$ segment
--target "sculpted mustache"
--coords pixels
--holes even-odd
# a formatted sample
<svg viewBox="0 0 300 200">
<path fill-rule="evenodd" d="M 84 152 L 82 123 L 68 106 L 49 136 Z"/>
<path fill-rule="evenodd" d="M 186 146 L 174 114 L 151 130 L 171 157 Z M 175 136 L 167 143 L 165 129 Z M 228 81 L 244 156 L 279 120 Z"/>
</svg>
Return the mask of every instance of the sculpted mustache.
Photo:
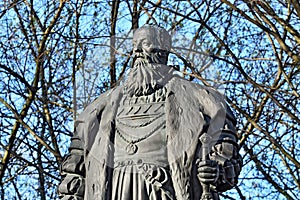
<svg viewBox="0 0 300 200">
<path fill-rule="evenodd" d="M 149 61 L 151 63 L 155 62 L 154 63 L 158 61 L 160 56 L 161 55 L 169 53 L 169 51 L 160 49 L 153 49 L 150 54 L 145 54 L 147 53 L 141 52 L 135 53 L 133 57 L 133 62 L 131 63 L 133 63 L 139 58 L 145 59 Z"/>
<path fill-rule="evenodd" d="M 160 63 L 160 59 L 158 54 L 152 54 L 150 55 L 137 56 L 133 57 L 132 67 L 133 65 L 134 67 L 134 65 L 143 63 L 144 64 L 156 63 Z"/>
<path fill-rule="evenodd" d="M 140 52 L 142 53 L 136 53 L 133 58 L 133 62 L 131 63 L 136 63 L 134 62 L 138 59 L 144 59 L 145 61 L 149 61 L 151 64 L 152 60 L 152 59 L 150 58 L 154 56 L 144 53 Z"/>
</svg>

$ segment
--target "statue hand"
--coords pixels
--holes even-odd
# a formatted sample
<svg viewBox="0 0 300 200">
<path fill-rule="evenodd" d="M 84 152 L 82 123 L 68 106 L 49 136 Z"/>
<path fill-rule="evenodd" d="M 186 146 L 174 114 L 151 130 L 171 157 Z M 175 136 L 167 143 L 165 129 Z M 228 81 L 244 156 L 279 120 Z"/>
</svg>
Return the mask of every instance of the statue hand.
<svg viewBox="0 0 300 200">
<path fill-rule="evenodd" d="M 200 182 L 208 184 L 212 184 L 216 182 L 218 180 L 219 176 L 219 166 L 217 162 L 212 160 L 210 160 L 200 161 L 199 159 L 196 161 L 197 169 L 198 167 L 197 174 Z"/>
</svg>

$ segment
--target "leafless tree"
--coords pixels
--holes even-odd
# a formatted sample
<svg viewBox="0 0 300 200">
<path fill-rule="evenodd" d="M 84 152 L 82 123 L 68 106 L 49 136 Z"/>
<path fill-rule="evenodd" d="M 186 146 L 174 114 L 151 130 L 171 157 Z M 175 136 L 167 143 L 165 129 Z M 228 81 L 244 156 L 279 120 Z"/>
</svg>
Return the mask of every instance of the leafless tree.
<svg viewBox="0 0 300 200">
<path fill-rule="evenodd" d="M 1 195 L 2 199 L 57 199 L 56 188 L 60 180 L 58 168 L 69 145 L 69 139 L 73 131 L 73 121 L 81 110 L 101 93 L 118 84 L 122 81 L 130 64 L 130 32 L 146 23 L 153 23 L 168 29 L 173 36 L 173 46 L 169 64 L 179 65 L 179 69 L 186 79 L 217 88 L 224 92 L 238 119 L 241 152 L 244 159 L 244 166 L 238 186 L 223 195 L 223 199 L 297 199 L 300 189 L 299 137 L 300 121 L 299 117 L 300 65 L 300 6 L 297 0 L 283 1 L 250 0 L 214 1 L 209 0 L 197 1 L 147 1 L 143 0 L 121 1 L 54 0 L 38 1 L 31 0 L 15 1 L 6 0 L 1 3 L 0 20 L 0 146 L 1 161 L 0 170 Z"/>
</svg>

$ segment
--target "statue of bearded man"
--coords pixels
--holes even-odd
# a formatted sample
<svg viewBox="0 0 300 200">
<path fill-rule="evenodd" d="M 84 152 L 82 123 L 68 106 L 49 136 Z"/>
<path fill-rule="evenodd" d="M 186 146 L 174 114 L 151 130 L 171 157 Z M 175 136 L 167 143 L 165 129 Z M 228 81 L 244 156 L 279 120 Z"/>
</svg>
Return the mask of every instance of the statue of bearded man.
<svg viewBox="0 0 300 200">
<path fill-rule="evenodd" d="M 178 76 L 173 68 L 167 65 L 168 56 L 171 45 L 171 39 L 167 31 L 161 28 L 152 26 L 145 26 L 135 31 L 133 38 L 133 57 L 132 66 L 125 83 L 103 94 L 85 109 L 76 122 L 76 128 L 69 151 L 61 167 L 63 180 L 58 189 L 61 199 L 74 199 L 101 200 L 107 199 L 120 200 L 150 200 L 154 199 L 169 200 L 219 199 L 218 193 L 232 188 L 237 182 L 237 178 L 241 168 L 241 160 L 238 152 L 237 137 L 235 127 L 236 121 L 221 95 L 215 90 L 188 81 Z"/>
</svg>

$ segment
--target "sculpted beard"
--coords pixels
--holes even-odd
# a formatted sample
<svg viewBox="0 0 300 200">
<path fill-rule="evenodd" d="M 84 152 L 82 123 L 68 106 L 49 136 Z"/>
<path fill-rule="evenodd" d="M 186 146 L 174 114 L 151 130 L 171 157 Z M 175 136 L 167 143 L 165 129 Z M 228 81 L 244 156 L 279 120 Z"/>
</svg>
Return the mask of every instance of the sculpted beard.
<svg viewBox="0 0 300 200">
<path fill-rule="evenodd" d="M 155 63 L 161 63 L 157 54 L 158 53 L 152 53 L 154 54 L 150 57 L 152 58 L 139 57 L 135 57 L 133 63 L 134 61 L 133 66 L 129 73 L 127 81 L 124 84 L 124 89 L 125 91 L 130 97 L 135 96 L 139 96 L 152 94 L 156 90 L 163 87 L 164 83 L 164 77 L 159 71 L 161 70 L 156 70 L 152 68 L 156 65 Z M 149 60 L 153 62 L 155 62 L 153 64 L 148 61 Z"/>
</svg>

